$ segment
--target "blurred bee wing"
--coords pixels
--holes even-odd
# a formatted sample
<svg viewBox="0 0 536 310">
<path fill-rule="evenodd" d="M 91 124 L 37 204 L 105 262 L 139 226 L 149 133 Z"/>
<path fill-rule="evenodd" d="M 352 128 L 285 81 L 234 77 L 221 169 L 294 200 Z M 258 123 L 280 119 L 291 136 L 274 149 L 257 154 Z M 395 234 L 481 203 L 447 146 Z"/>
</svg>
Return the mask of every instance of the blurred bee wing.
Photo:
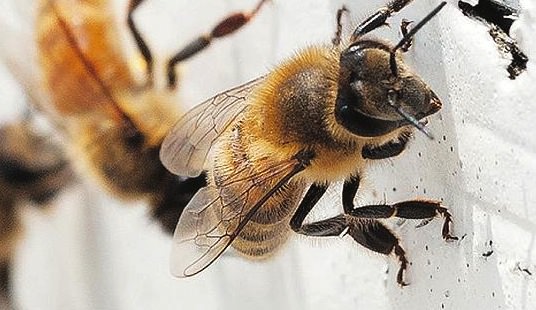
<svg viewBox="0 0 536 310">
<path fill-rule="evenodd" d="M 174 234 L 171 258 L 171 273 L 178 277 L 187 277 L 192 276 L 202 271 L 215 261 L 235 239 L 256 212 L 263 206 L 266 201 L 304 167 L 297 159 L 292 159 L 268 167 L 259 173 L 245 177 L 244 170 L 240 169 L 227 179 L 222 182 L 221 186 L 211 186 L 201 189 L 192 199 L 185 209 L 179 220 Z"/>
<path fill-rule="evenodd" d="M 0 12 L 0 29 L 3 29 L 2 40 L 2 44 L 0 44 L 0 60 L 8 71 L 23 89 L 33 105 L 37 108 L 46 111 L 44 103 L 48 99 L 43 84 L 40 79 L 40 75 L 37 56 L 37 46 L 35 43 L 35 19 L 37 6 L 34 0 L 21 0 L 19 1 L 5 1 L 2 5 Z"/>
<path fill-rule="evenodd" d="M 160 153 L 160 158 L 164 166 L 170 171 L 178 175 L 193 177 L 199 175 L 203 169 L 208 153 L 215 142 L 236 118 L 239 114 L 245 110 L 248 104 L 248 98 L 253 89 L 264 80 L 263 76 L 247 83 L 221 93 L 197 106 L 184 115 L 174 126 L 167 135 L 162 145 Z"/>
</svg>

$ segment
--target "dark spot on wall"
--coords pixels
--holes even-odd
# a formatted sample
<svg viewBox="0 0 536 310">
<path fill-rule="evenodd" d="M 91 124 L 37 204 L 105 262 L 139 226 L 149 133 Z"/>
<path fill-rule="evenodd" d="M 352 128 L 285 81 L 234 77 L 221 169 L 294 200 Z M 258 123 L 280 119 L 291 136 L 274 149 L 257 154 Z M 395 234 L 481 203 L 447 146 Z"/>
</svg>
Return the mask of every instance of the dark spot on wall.
<svg viewBox="0 0 536 310">
<path fill-rule="evenodd" d="M 496 0 L 480 0 L 478 4 L 473 6 L 466 2 L 462 1 L 458 1 L 458 6 L 465 15 L 482 23 L 489 27 L 489 33 L 501 53 L 506 57 L 510 56 L 511 62 L 506 69 L 509 74 L 509 79 L 514 79 L 526 70 L 526 65 L 528 61 L 528 57 L 521 51 L 516 42 L 509 34 L 511 26 L 517 17 L 519 12 L 518 8 L 511 7 L 503 3 Z"/>
</svg>

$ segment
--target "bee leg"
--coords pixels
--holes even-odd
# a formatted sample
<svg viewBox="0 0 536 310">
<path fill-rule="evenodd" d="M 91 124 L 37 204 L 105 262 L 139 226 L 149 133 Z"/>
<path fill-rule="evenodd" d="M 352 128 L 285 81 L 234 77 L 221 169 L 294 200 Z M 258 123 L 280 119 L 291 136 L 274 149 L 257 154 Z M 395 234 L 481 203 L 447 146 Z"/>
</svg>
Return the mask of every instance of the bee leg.
<svg viewBox="0 0 536 310">
<path fill-rule="evenodd" d="M 200 188 L 207 186 L 206 177 L 206 172 L 196 177 L 190 178 L 181 178 L 168 172 L 161 186 L 161 192 L 151 201 L 152 209 L 152 217 L 159 222 L 163 230 L 170 235 L 172 236 L 181 214 L 188 203 Z"/>
<path fill-rule="evenodd" d="M 339 9 L 338 10 L 336 16 L 336 31 L 333 39 L 332 40 L 332 44 L 335 46 L 339 46 L 341 42 L 342 28 L 342 16 L 344 12 L 348 12 L 348 9 L 344 5 Z"/>
<path fill-rule="evenodd" d="M 397 237 L 382 224 L 375 220 L 368 220 L 356 219 L 348 215 L 343 214 L 327 219 L 306 224 L 303 223 L 308 214 L 324 194 L 329 185 L 319 184 L 312 184 L 302 200 L 291 220 L 290 225 L 294 231 L 303 235 L 321 237 L 340 236 L 348 233 L 356 242 L 373 251 L 387 255 L 393 252 L 398 258 L 401 264 L 397 277 L 397 282 L 402 286 L 408 285 L 403 280 L 403 276 L 408 264 L 403 248 L 399 244 Z M 359 177 L 356 176 L 349 181 L 352 186 L 346 186 L 343 192 L 343 198 L 351 196 L 352 201 L 356 193 L 359 185 Z"/>
<path fill-rule="evenodd" d="M 452 216 L 447 209 L 441 206 L 440 201 L 426 200 L 411 200 L 397 203 L 390 205 L 385 204 L 377 205 L 371 205 L 355 208 L 345 212 L 350 216 L 362 219 L 370 219 L 395 217 L 409 219 L 426 219 L 433 218 L 437 216 L 442 216 L 444 219 L 442 230 L 442 237 L 446 240 L 458 240 L 458 238 L 451 235 Z M 346 206 L 345 209 L 350 208 L 350 206 Z"/>
<path fill-rule="evenodd" d="M 389 17 L 398 12 L 408 5 L 413 0 L 394 0 L 387 4 L 387 6 L 381 8 L 372 15 L 359 24 L 354 31 L 351 38 L 353 42 L 362 36 L 382 26 L 386 25 L 386 22 Z"/>
<path fill-rule="evenodd" d="M 311 185 L 298 207 L 290 222 L 291 229 L 300 234 L 311 236 L 338 236 L 344 233 L 348 227 L 347 216 L 341 215 L 324 220 L 318 221 L 312 223 L 304 224 L 304 221 L 306 217 L 324 194 L 330 184 L 315 184 Z M 351 188 L 348 186 L 343 189 L 343 198 L 351 196 L 352 201 L 356 193 L 359 185 L 359 177 L 355 176 L 351 180 L 355 186 Z"/>
<path fill-rule="evenodd" d="M 127 24 L 130 31 L 146 64 L 147 77 L 147 81 L 148 85 L 152 85 L 154 81 L 153 68 L 153 57 L 151 52 L 149 48 L 138 29 L 133 19 L 133 14 L 136 9 L 141 5 L 144 0 L 130 0 L 128 8 L 127 19 Z"/>
<path fill-rule="evenodd" d="M 231 14 L 218 23 L 209 33 L 201 35 L 192 41 L 170 59 L 167 64 L 167 69 L 168 87 L 171 89 L 175 88 L 177 83 L 177 79 L 175 70 L 175 66 L 179 63 L 193 56 L 209 46 L 213 39 L 223 37 L 231 34 L 239 29 L 250 21 L 258 12 L 264 3 L 269 0 L 260 0 L 255 8 L 249 12 L 239 12 Z"/>
<path fill-rule="evenodd" d="M 458 238 L 450 234 L 450 227 L 452 223 L 452 217 L 446 208 L 442 207 L 440 201 L 428 200 L 413 200 L 400 202 L 390 205 L 386 204 L 376 205 L 370 205 L 356 208 L 353 202 L 359 186 L 359 179 L 357 176 L 345 181 L 343 188 L 342 199 L 344 212 L 349 216 L 359 219 L 372 219 L 396 217 L 410 219 L 428 219 L 433 218 L 439 215 L 443 217 L 444 221 L 442 229 L 442 237 L 446 240 L 457 240 Z"/>
<path fill-rule="evenodd" d="M 407 268 L 408 264 L 404 249 L 400 245 L 398 238 L 386 227 L 380 222 L 376 220 L 349 220 L 350 224 L 347 233 L 349 235 L 358 243 L 372 251 L 386 255 L 393 253 L 398 258 L 400 265 L 397 275 L 397 283 L 401 286 L 405 286 L 409 285 L 404 280 L 404 274 Z"/>
<path fill-rule="evenodd" d="M 397 156 L 406 148 L 408 142 L 412 136 L 411 132 L 404 132 L 396 139 L 388 142 L 382 145 L 377 146 L 371 145 L 365 145 L 362 149 L 362 157 L 366 159 L 371 159 L 375 160 L 384 159 Z"/>
<path fill-rule="evenodd" d="M 411 23 L 413 23 L 413 21 L 410 21 L 406 19 L 402 19 L 400 27 L 401 32 L 403 37 L 406 37 L 408 34 L 408 28 Z M 403 44 L 400 48 L 400 50 L 404 53 L 408 51 L 411 47 L 413 43 L 414 38 L 412 36 L 411 39 Z"/>
<path fill-rule="evenodd" d="M 304 234 L 308 234 L 307 232 L 302 230 L 303 223 L 306 217 L 317 203 L 320 199 L 325 193 L 329 185 L 327 184 L 317 184 L 315 183 L 310 186 L 307 192 L 300 203 L 292 218 L 290 222 L 290 226 L 295 232 Z"/>
</svg>

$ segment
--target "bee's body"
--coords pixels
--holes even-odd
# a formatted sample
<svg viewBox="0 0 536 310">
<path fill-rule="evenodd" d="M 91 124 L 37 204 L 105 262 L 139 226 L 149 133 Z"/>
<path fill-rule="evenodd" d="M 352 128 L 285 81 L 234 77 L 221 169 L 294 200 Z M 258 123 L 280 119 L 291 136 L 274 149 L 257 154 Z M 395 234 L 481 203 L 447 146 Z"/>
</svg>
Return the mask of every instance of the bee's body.
<svg viewBox="0 0 536 310">
<path fill-rule="evenodd" d="M 360 174 L 367 162 L 360 154 L 364 145 L 379 145 L 398 136 L 402 132 L 409 132 L 408 128 L 398 130 L 386 136 L 356 139 L 345 133 L 331 130 L 335 120 L 332 110 L 335 105 L 338 83 L 340 51 L 332 47 L 312 47 L 302 51 L 295 57 L 285 62 L 265 78 L 250 95 L 248 108 L 231 130 L 227 131 L 222 138 L 222 145 L 216 145 L 214 166 L 207 169 L 213 173 L 208 179 L 209 185 L 218 186 L 216 179 L 223 178 L 236 171 L 242 171 L 243 165 L 249 168 L 239 174 L 245 177 L 259 174 L 262 170 L 278 161 L 289 158 L 304 148 L 313 151 L 316 155 L 308 168 L 298 175 L 299 179 L 291 181 L 270 198 L 265 204 L 252 218 L 232 244 L 235 249 L 249 256 L 267 257 L 274 253 L 286 240 L 290 230 L 288 223 L 295 211 L 306 187 L 307 183 L 326 183 L 348 178 L 352 175 Z M 264 191 L 254 190 L 248 196 L 260 198 Z M 274 186 L 276 181 L 271 181 L 266 187 Z"/>
<path fill-rule="evenodd" d="M 85 0 L 69 1 L 56 1 L 53 7 L 48 0 L 42 5 L 38 19 L 38 44 L 43 76 L 51 95 L 54 106 L 58 113 L 66 117 L 68 131 L 73 140 L 71 144 L 77 164 L 88 171 L 104 184 L 106 188 L 123 198 L 136 199 L 156 191 L 162 187 L 161 180 L 167 178 L 168 174 L 159 162 L 157 157 L 159 145 L 167 131 L 179 115 L 178 107 L 172 105 L 166 93 L 143 88 L 134 79 L 119 43 L 115 22 L 110 12 L 110 0 L 89 1 Z M 58 11 L 74 23 L 72 33 L 67 33 L 58 16 Z M 69 40 L 75 39 L 82 43 L 75 46 Z M 90 62 L 91 69 L 87 70 Z"/>
<path fill-rule="evenodd" d="M 401 261 L 396 281 L 404 286 L 403 274 L 409 263 L 397 237 L 377 219 L 393 217 L 423 219 L 441 215 L 445 218 L 442 234 L 445 239 L 452 239 L 450 232 L 451 214 L 436 200 L 417 199 L 390 204 L 355 206 L 354 201 L 362 178 L 372 160 L 381 160 L 399 155 L 404 150 L 415 127 L 429 135 L 420 120 L 439 111 L 442 103 L 428 85 L 405 64 L 402 55 L 416 31 L 445 6 L 444 1 L 409 32 L 395 45 L 366 37 L 367 33 L 385 24 L 387 18 L 408 4 L 411 0 L 394 0 L 357 26 L 347 46 L 341 46 L 340 17 L 344 9 L 339 10 L 337 33 L 332 46 L 311 47 L 300 51 L 265 76 L 217 95 L 193 109 L 177 122 L 162 144 L 161 158 L 165 166 L 175 173 L 195 176 L 208 168 L 208 186 L 200 190 L 189 203 L 175 230 L 175 244 L 172 254 L 172 273 L 180 277 L 191 276 L 205 269 L 230 246 L 249 257 L 264 258 L 276 252 L 287 238 L 290 230 L 305 235 L 320 237 L 348 235 L 364 247 L 381 254 L 393 254 Z M 306 218 L 333 182 L 343 181 L 342 197 L 343 213 L 323 220 L 307 222 Z"/>
</svg>

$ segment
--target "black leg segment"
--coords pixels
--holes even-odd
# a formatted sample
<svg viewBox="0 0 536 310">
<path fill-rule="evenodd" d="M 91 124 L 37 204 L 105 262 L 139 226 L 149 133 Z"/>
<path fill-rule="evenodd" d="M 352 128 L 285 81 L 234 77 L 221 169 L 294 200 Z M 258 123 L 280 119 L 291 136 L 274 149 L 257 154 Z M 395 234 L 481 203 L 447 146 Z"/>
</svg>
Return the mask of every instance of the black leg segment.
<svg viewBox="0 0 536 310">
<path fill-rule="evenodd" d="M 403 37 L 409 36 L 408 35 L 409 31 L 408 30 L 410 24 L 414 22 L 406 19 L 402 19 L 400 27 L 401 32 Z M 400 50 L 405 53 L 406 52 L 410 49 L 413 43 L 413 36 L 412 39 L 408 41 L 400 47 Z"/>
<path fill-rule="evenodd" d="M 380 146 L 366 145 L 362 148 L 362 158 L 368 159 L 379 160 L 397 156 L 404 151 L 412 135 L 410 132 L 404 132 L 395 140 L 390 141 Z"/>
<path fill-rule="evenodd" d="M 458 238 L 451 235 L 450 231 L 450 227 L 452 223 L 452 217 L 446 208 L 441 206 L 440 201 L 428 200 L 411 200 L 397 203 L 390 205 L 383 204 L 381 205 L 369 205 L 353 209 L 347 214 L 353 217 L 365 219 L 370 219 L 396 217 L 410 219 L 426 219 L 433 218 L 437 216 L 442 216 L 444 219 L 442 230 L 442 237 L 446 240 L 457 240 Z"/>
<path fill-rule="evenodd" d="M 446 208 L 442 207 L 440 201 L 426 200 L 412 200 L 391 204 L 369 205 L 355 208 L 353 201 L 358 190 L 360 182 L 360 177 L 356 175 L 345 181 L 343 186 L 342 197 L 344 214 L 311 223 L 304 224 L 304 220 L 326 191 L 328 186 L 324 185 L 314 184 L 310 187 L 302 200 L 290 222 L 291 228 L 296 232 L 304 235 L 322 237 L 349 235 L 358 243 L 371 250 L 386 255 L 394 254 L 400 262 L 400 266 L 397 276 L 397 282 L 402 286 L 408 285 L 404 282 L 404 274 L 408 264 L 404 249 L 400 245 L 399 239 L 386 227 L 376 219 L 395 217 L 411 219 L 427 219 L 442 215 L 444 219 L 442 230 L 442 237 L 446 240 L 457 240 L 458 238 L 451 235 L 450 228 L 453 218 Z"/>
<path fill-rule="evenodd" d="M 317 203 L 320 199 L 325 193 L 329 185 L 325 184 L 312 184 L 303 198 L 293 216 L 290 222 L 291 229 L 297 232 L 299 232 L 306 217 Z"/>
<path fill-rule="evenodd" d="M 372 251 L 387 255 L 393 253 L 400 260 L 400 267 L 397 276 L 397 283 L 402 286 L 406 286 L 408 284 L 404 280 L 404 273 L 407 268 L 408 262 L 403 249 L 400 245 L 397 237 L 386 227 L 381 222 L 374 220 L 356 220 L 354 219 L 349 221 L 350 223 L 349 228 L 347 233 L 358 243 Z"/>
<path fill-rule="evenodd" d="M 11 309 L 13 307 L 11 289 L 11 264 L 9 260 L 0 262 L 0 308 L 5 309 L 1 307 L 7 307 L 7 309 Z"/>
<path fill-rule="evenodd" d="M 154 79 L 153 74 L 153 57 L 151 52 L 149 48 L 138 29 L 134 21 L 133 16 L 134 11 L 141 5 L 144 0 L 130 0 L 127 15 L 127 24 L 130 31 L 135 41 L 138 48 L 144 59 L 146 64 L 147 76 L 147 82 L 150 86 L 152 84 Z"/>
<path fill-rule="evenodd" d="M 381 8 L 372 15 L 358 25 L 354 31 L 351 38 L 352 42 L 354 42 L 360 37 L 382 26 L 386 25 L 386 22 L 389 17 L 398 12 L 408 5 L 413 0 L 394 0 L 387 4 L 387 6 Z"/>
<path fill-rule="evenodd" d="M 343 207 L 344 211 L 346 214 L 350 212 L 354 209 L 354 202 L 353 202 L 358 190 L 360 182 L 360 178 L 356 175 L 357 176 L 352 176 L 350 179 L 345 181 L 343 186 L 342 197 Z"/>
</svg>

